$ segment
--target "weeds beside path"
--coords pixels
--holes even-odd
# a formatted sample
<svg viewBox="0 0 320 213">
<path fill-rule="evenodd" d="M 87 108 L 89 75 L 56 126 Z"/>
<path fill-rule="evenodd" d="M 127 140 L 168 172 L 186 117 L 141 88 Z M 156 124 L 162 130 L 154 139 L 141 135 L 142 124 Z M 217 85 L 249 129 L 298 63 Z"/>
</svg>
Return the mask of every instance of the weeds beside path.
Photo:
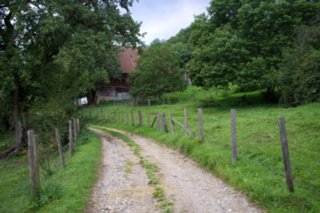
<svg viewBox="0 0 320 213">
<path fill-rule="evenodd" d="M 32 213 L 36 212 L 55 213 L 77 213 L 85 210 L 91 191 L 96 179 L 99 159 L 100 159 L 100 145 L 98 136 L 86 130 L 79 135 L 77 142 L 76 151 L 72 158 L 67 158 L 66 168 L 62 168 L 58 156 L 50 158 L 51 169 L 51 173 L 48 177 L 41 173 L 41 193 L 38 201 L 31 201 L 30 190 L 30 186 L 28 174 L 28 169 L 27 156 L 23 155 L 0 161 L 0 213 Z"/>
</svg>

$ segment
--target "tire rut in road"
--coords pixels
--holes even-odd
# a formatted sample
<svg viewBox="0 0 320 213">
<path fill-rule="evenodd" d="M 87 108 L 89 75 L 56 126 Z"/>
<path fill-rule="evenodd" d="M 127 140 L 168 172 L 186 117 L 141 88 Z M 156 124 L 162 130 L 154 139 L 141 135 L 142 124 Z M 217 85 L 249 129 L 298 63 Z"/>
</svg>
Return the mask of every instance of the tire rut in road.
<svg viewBox="0 0 320 213">
<path fill-rule="evenodd" d="M 144 168 L 140 165 L 138 157 L 134 155 L 128 146 L 122 141 L 106 134 L 101 131 L 93 130 L 101 136 L 102 146 L 103 150 L 101 164 L 98 181 L 94 187 L 90 203 L 87 211 L 88 213 L 119 212 L 123 213 L 130 212 L 148 213 L 153 212 L 160 212 L 156 207 L 156 203 L 153 197 L 154 188 L 148 184 L 149 181 Z"/>
</svg>

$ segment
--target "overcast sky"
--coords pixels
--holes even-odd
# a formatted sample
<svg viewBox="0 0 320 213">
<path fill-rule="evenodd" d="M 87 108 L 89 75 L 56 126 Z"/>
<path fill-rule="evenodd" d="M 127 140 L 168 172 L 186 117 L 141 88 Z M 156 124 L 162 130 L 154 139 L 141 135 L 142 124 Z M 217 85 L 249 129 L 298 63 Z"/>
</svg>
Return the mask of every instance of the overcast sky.
<svg viewBox="0 0 320 213">
<path fill-rule="evenodd" d="M 194 19 L 194 15 L 198 15 L 204 12 L 206 12 L 206 8 L 209 6 L 210 0 L 139 0 L 139 2 L 135 2 L 131 10 L 133 19 L 139 22 L 142 22 L 141 31 L 147 33 L 143 40 L 146 44 L 150 44 L 150 42 L 157 38 L 162 39 L 168 39 L 178 33 L 180 29 L 188 27 Z"/>
</svg>

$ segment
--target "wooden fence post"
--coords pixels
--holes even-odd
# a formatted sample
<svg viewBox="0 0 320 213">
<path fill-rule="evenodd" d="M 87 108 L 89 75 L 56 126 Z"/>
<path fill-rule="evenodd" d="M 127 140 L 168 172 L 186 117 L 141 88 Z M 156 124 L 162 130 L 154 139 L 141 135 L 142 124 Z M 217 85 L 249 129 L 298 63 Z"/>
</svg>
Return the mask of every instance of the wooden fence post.
<svg viewBox="0 0 320 213">
<path fill-rule="evenodd" d="M 158 114 L 157 112 L 150 127 L 153 127 L 154 123 L 156 123 L 157 119 L 157 114 Z"/>
<path fill-rule="evenodd" d="M 149 98 L 148 101 L 148 106 L 151 106 L 151 103 Z"/>
<path fill-rule="evenodd" d="M 188 109 L 184 108 L 184 125 L 187 129 L 188 127 L 188 115 L 187 110 Z"/>
<path fill-rule="evenodd" d="M 73 126 L 74 140 L 74 144 L 76 142 L 77 138 L 77 125 L 76 120 L 77 119 L 73 118 Z"/>
<path fill-rule="evenodd" d="M 150 113 L 151 112 L 147 111 L 147 124 L 149 128 L 150 126 Z"/>
<path fill-rule="evenodd" d="M 58 128 L 55 128 L 55 135 L 58 148 L 58 150 L 62 166 L 65 167 L 65 162 L 63 152 L 61 141 L 60 133 Z"/>
<path fill-rule="evenodd" d="M 198 117 L 199 133 L 199 138 L 202 143 L 204 140 L 204 134 L 203 123 L 202 108 L 199 108 L 198 111 Z"/>
<path fill-rule="evenodd" d="M 131 111 L 131 117 L 132 125 L 133 127 L 135 122 L 134 121 L 134 113 L 135 112 Z"/>
<path fill-rule="evenodd" d="M 40 191 L 40 183 L 38 166 L 38 162 L 37 149 L 35 136 L 33 130 L 29 130 L 27 131 L 28 143 L 28 156 L 29 168 L 29 172 L 31 183 L 32 195 L 34 196 L 38 196 Z"/>
<path fill-rule="evenodd" d="M 143 120 L 142 115 L 141 111 L 138 111 L 139 121 L 139 126 L 141 127 L 143 125 L 143 121 L 142 118 Z"/>
<path fill-rule="evenodd" d="M 80 132 L 80 119 L 78 118 L 76 119 L 77 125 L 77 131 Z"/>
<path fill-rule="evenodd" d="M 188 115 L 187 110 L 188 109 L 184 108 L 184 126 L 187 130 L 188 126 Z"/>
<path fill-rule="evenodd" d="M 176 134 L 175 133 L 174 126 L 174 121 L 172 120 L 172 116 L 170 112 L 169 113 L 169 119 L 171 130 L 172 135 Z"/>
<path fill-rule="evenodd" d="M 129 122 L 129 114 L 130 113 L 126 112 L 126 123 L 128 126 Z"/>
<path fill-rule="evenodd" d="M 284 166 L 285 174 L 287 185 L 289 192 L 294 192 L 293 176 L 292 176 L 290 160 L 289 152 L 288 143 L 286 132 L 285 121 L 284 117 L 280 117 L 279 120 L 279 126 L 281 141 L 282 151 Z"/>
<path fill-rule="evenodd" d="M 164 131 L 167 135 L 168 132 L 168 129 L 166 120 L 165 113 L 162 113 L 162 122 Z"/>
<path fill-rule="evenodd" d="M 157 112 L 156 117 L 156 125 L 158 132 L 160 129 L 159 118 L 159 114 L 161 113 Z"/>
<path fill-rule="evenodd" d="M 72 126 L 72 122 L 73 121 L 69 120 L 69 152 L 70 156 L 72 156 L 74 151 L 73 139 L 73 135 L 72 128 L 73 130 Z"/>
<path fill-rule="evenodd" d="M 232 162 L 236 162 L 237 158 L 237 149 L 236 132 L 236 111 L 235 109 L 231 109 L 231 133 L 232 149 Z"/>
</svg>

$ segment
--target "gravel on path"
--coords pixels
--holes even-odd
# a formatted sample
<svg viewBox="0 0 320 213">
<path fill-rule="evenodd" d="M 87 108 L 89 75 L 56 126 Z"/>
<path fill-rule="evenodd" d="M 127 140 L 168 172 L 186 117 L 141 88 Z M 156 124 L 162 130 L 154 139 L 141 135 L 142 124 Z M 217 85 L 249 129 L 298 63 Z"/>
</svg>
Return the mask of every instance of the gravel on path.
<svg viewBox="0 0 320 213">
<path fill-rule="evenodd" d="M 116 213 L 146 213 L 159 212 L 156 206 L 156 202 L 153 197 L 154 188 L 148 184 L 149 181 L 144 168 L 140 165 L 138 157 L 134 155 L 128 146 L 123 141 L 97 130 L 92 130 L 101 136 L 102 146 L 102 157 L 98 180 L 94 187 L 89 205 L 86 212 L 89 213 L 105 213 L 109 212 Z"/>
<path fill-rule="evenodd" d="M 217 213 L 232 212 L 255 213 L 260 213 L 265 211 L 263 210 L 252 203 L 248 201 L 247 197 L 242 193 L 237 191 L 225 183 L 208 172 L 200 168 L 191 160 L 178 152 L 160 145 L 151 139 L 146 138 L 117 129 L 107 128 L 107 129 L 121 133 L 132 139 L 137 144 L 141 147 L 142 156 L 159 167 L 161 175 L 161 183 L 167 195 L 171 199 L 174 201 L 174 212 L 199 213 Z"/>
</svg>

